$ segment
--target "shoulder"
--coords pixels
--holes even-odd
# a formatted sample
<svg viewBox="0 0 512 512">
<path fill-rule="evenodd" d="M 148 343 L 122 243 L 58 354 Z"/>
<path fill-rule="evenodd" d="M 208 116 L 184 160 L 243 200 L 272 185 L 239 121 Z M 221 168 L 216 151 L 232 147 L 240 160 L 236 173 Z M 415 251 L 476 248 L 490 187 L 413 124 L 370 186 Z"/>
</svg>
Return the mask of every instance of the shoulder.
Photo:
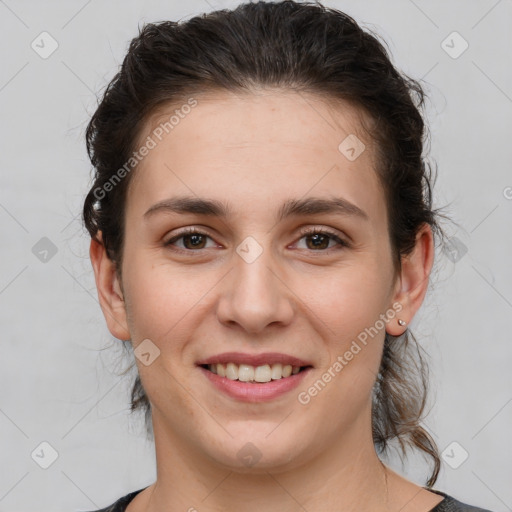
<svg viewBox="0 0 512 512">
<path fill-rule="evenodd" d="M 146 488 L 143 488 L 132 492 L 120 498 L 114 503 L 111 505 L 96 511 L 89 511 L 92 512 L 125 512 L 128 505 L 135 497 L 138 494 Z"/>
<path fill-rule="evenodd" d="M 485 509 L 469 505 L 460 501 L 449 495 L 440 491 L 435 491 L 431 489 L 429 490 L 444 497 L 445 499 L 438 504 L 431 512 L 492 512 L 487 509 Z"/>
</svg>

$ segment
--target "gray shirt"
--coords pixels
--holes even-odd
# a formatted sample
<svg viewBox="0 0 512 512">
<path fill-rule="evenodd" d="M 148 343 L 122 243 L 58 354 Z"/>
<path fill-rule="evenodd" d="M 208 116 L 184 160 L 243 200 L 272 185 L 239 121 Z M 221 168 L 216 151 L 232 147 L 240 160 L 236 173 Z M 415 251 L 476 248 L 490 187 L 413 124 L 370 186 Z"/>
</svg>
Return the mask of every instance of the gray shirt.
<svg viewBox="0 0 512 512">
<path fill-rule="evenodd" d="M 465 504 L 442 492 L 431 489 L 426 489 L 444 497 L 444 499 L 429 512 L 490 512 L 489 510 L 476 507 Z M 140 489 L 140 490 L 132 492 L 122 497 L 110 506 L 94 512 L 125 512 L 128 505 L 134 498 L 136 495 L 144 489 Z"/>
</svg>

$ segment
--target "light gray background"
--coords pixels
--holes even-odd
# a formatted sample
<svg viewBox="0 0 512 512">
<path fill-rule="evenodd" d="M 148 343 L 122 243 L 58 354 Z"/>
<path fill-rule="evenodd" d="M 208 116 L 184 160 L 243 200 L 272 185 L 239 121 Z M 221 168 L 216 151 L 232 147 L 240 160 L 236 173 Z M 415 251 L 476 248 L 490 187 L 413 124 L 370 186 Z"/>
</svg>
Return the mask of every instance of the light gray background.
<svg viewBox="0 0 512 512">
<path fill-rule="evenodd" d="M 80 224 L 80 210 L 91 177 L 82 134 L 95 106 L 95 96 L 113 76 L 139 23 L 168 19 L 177 20 L 237 2 L 221 1 L 33 1 L 0 0 L 0 141 L 0 227 L 1 231 L 0 312 L 2 330 L 0 358 L 0 511 L 58 511 L 89 510 L 109 504 L 122 495 L 155 481 L 153 445 L 145 440 L 141 419 L 128 414 L 130 378 L 118 376 L 130 362 L 107 331 L 97 300 L 88 253 L 88 239 Z M 465 449 L 470 456 L 455 470 L 445 463 L 436 487 L 464 501 L 496 511 L 512 510 L 512 371 L 512 344 L 509 321 L 512 313 L 512 185 L 510 136 L 512 132 L 511 0 L 327 1 L 384 37 L 399 68 L 416 78 L 423 78 L 430 96 L 429 113 L 432 135 L 431 156 L 438 162 L 437 205 L 451 204 L 450 214 L 460 227 L 446 226 L 459 248 L 458 255 L 439 252 L 431 293 L 411 327 L 430 355 L 433 380 L 432 410 L 426 422 L 442 450 L 456 441 L 445 455 L 450 464 L 461 461 Z M 30 46 L 46 30 L 60 45 L 52 55 L 43 60 Z M 454 30 L 470 45 L 458 58 L 452 58 L 441 45 Z M 421 484 L 426 471 L 421 458 L 412 457 L 404 473 Z M 32 247 L 47 236 L 58 250 L 54 256 L 39 253 Z M 52 455 L 48 448 L 32 453 L 45 440 L 59 455 L 47 470 L 37 465 Z M 462 41 L 451 38 L 447 42 L 456 53 Z"/>
</svg>

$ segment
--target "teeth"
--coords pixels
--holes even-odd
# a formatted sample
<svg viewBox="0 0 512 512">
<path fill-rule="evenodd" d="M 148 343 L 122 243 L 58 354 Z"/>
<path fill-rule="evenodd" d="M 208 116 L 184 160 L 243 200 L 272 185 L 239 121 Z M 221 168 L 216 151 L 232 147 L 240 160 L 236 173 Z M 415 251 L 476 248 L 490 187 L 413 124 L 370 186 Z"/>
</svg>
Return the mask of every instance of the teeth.
<svg viewBox="0 0 512 512">
<path fill-rule="evenodd" d="M 226 370 L 225 375 L 228 379 L 233 380 L 237 380 L 238 378 L 238 366 L 232 363 L 228 363 L 226 366 Z"/>
<path fill-rule="evenodd" d="M 271 369 L 269 365 L 262 365 L 264 366 L 259 366 L 255 368 L 254 375 L 254 380 L 257 382 L 268 382 L 272 380 L 271 373 Z"/>
<path fill-rule="evenodd" d="M 282 376 L 285 377 L 289 377 L 292 373 L 292 366 L 290 365 L 285 365 L 282 370 Z"/>
<path fill-rule="evenodd" d="M 245 382 L 252 381 L 254 380 L 254 376 L 255 370 L 253 366 L 243 364 L 238 366 L 238 380 L 241 381 Z"/>
<path fill-rule="evenodd" d="M 300 366 L 284 365 L 278 363 L 271 365 L 267 364 L 256 367 L 245 364 L 237 365 L 233 363 L 222 364 L 218 363 L 208 365 L 209 370 L 217 374 L 222 377 L 225 377 L 231 380 L 238 380 L 244 382 L 256 382 L 263 383 L 284 378 L 297 374 L 300 370 Z"/>
<path fill-rule="evenodd" d="M 272 380 L 276 380 L 282 378 L 282 364 L 278 363 L 271 366 L 271 376 Z"/>
</svg>

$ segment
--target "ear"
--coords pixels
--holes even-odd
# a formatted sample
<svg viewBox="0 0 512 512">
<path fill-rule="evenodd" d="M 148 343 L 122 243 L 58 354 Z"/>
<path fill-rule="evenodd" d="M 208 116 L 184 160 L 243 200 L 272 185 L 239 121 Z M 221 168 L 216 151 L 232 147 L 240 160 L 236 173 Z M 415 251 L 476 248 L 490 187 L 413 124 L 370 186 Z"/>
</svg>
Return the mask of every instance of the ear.
<svg viewBox="0 0 512 512">
<path fill-rule="evenodd" d="M 430 273 L 433 265 L 434 257 L 434 243 L 432 231 L 430 225 L 424 224 L 419 231 L 417 235 L 414 249 L 410 254 L 402 258 L 402 267 L 396 283 L 395 290 L 393 297 L 393 303 L 397 302 L 401 304 L 402 308 L 394 320 L 390 321 L 386 327 L 386 331 L 393 336 L 400 336 L 405 331 L 406 327 L 398 325 L 398 319 L 402 320 L 409 324 L 422 303 L 428 288 Z"/>
<path fill-rule="evenodd" d="M 129 340 L 130 336 L 122 287 L 117 275 L 115 265 L 110 259 L 102 242 L 101 231 L 98 236 L 99 241 L 92 239 L 90 246 L 90 257 L 94 272 L 99 301 L 109 330 L 114 337 L 123 340 Z"/>
</svg>

